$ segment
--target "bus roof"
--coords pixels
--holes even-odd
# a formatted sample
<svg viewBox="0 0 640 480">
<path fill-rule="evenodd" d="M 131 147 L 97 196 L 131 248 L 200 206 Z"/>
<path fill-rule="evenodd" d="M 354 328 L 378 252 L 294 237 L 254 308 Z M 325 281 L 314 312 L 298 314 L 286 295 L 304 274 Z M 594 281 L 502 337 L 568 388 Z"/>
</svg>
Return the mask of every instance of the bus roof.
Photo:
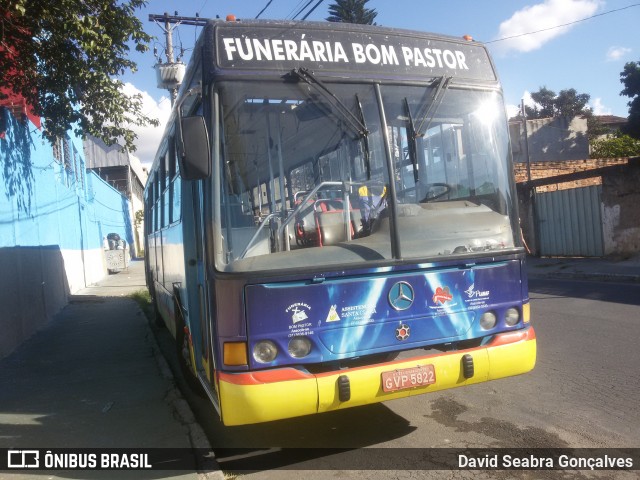
<svg viewBox="0 0 640 480">
<path fill-rule="evenodd" d="M 429 33 L 365 25 L 323 22 L 299 22 L 254 20 L 233 22 L 210 20 L 203 33 L 205 62 L 212 66 L 211 74 L 268 71 L 286 72 L 303 66 L 318 73 L 332 73 L 356 75 L 360 77 L 381 77 L 403 79 L 429 78 L 447 76 L 476 81 L 496 82 L 497 78 L 486 48 L 481 44 L 460 38 Z"/>
</svg>

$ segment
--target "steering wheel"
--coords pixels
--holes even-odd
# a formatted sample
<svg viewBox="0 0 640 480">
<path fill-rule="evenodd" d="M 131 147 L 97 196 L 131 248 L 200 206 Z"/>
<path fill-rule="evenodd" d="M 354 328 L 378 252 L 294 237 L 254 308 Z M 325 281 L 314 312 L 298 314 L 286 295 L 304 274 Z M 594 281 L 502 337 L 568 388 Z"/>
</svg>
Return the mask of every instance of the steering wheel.
<svg viewBox="0 0 640 480">
<path fill-rule="evenodd" d="M 426 203 L 437 199 L 449 194 L 453 190 L 452 186 L 446 183 L 441 183 L 438 182 L 434 183 L 430 183 L 426 184 L 427 190 L 427 195 L 419 203 Z M 430 193 L 434 187 L 439 189 L 440 188 L 445 189 L 441 192 L 430 195 Z"/>
</svg>

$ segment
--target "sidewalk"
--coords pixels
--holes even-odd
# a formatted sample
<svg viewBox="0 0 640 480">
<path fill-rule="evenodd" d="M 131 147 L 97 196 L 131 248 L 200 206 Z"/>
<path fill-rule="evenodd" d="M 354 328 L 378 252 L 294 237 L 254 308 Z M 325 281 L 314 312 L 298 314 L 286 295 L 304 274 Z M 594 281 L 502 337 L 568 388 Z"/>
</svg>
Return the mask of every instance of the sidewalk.
<svg viewBox="0 0 640 480">
<path fill-rule="evenodd" d="M 97 285 L 89 287 L 72 296 L 69 303 L 51 322 L 22 345 L 10 356 L 0 361 L 0 448 L 159 448 L 186 449 L 187 457 L 192 448 L 210 449 L 209 443 L 185 401 L 175 387 L 172 375 L 158 348 L 146 319 L 136 303 L 126 295 L 145 288 L 143 261 L 133 261 L 127 270 L 108 276 Z M 195 471 L 32 471 L 28 476 L 17 472 L 0 472 L 0 478 L 174 478 L 189 479 L 222 478 L 221 472 L 199 473 Z M 216 466 L 214 462 L 197 467 L 204 471 Z"/>
<path fill-rule="evenodd" d="M 620 258 L 612 257 L 596 258 L 582 257 L 578 258 L 570 257 L 550 257 L 540 258 L 531 256 L 527 258 L 527 269 L 530 277 L 537 277 L 567 279 L 573 279 L 630 283 L 640 283 L 640 253 L 628 258 Z"/>
</svg>

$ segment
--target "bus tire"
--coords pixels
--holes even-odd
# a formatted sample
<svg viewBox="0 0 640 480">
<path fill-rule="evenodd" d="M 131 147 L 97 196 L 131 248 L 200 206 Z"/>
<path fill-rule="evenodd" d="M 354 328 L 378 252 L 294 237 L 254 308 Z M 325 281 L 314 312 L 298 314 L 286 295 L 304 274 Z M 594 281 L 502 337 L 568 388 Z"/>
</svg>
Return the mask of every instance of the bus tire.
<svg viewBox="0 0 640 480">
<path fill-rule="evenodd" d="M 182 314 L 180 305 L 176 303 L 175 307 L 176 325 L 176 352 L 178 357 L 178 361 L 183 378 L 191 390 L 195 393 L 201 396 L 204 396 L 205 392 L 199 380 L 196 376 L 192 364 L 188 338 L 185 331 L 185 323 Z"/>
<path fill-rule="evenodd" d="M 165 323 L 159 311 L 156 300 L 154 296 L 151 296 L 151 302 L 153 311 L 152 316 L 153 314 L 153 320 L 156 326 L 159 327 L 165 327 Z"/>
</svg>

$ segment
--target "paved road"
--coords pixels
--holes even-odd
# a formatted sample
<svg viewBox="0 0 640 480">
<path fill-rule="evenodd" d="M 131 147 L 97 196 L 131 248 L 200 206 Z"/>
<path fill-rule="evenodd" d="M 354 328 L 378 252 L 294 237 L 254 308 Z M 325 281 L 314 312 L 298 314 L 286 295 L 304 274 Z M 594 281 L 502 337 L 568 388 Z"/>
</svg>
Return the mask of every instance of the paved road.
<svg viewBox="0 0 640 480">
<path fill-rule="evenodd" d="M 637 346 L 640 335 L 640 285 L 547 280 L 531 280 L 532 315 L 538 336 L 538 362 L 535 370 L 530 374 L 471 387 L 338 412 L 253 426 L 225 428 L 215 418 L 206 401 L 196 399 L 194 405 L 213 446 L 222 469 L 232 473 L 240 466 L 256 469 L 252 472 L 236 471 L 244 478 L 270 479 L 297 478 L 308 463 L 296 463 L 306 456 L 287 458 L 271 447 L 315 447 L 328 448 L 393 447 L 400 450 L 421 447 L 511 447 L 519 448 L 640 447 L 640 351 Z M 489 475 L 470 472 L 413 472 L 340 471 L 349 469 L 344 456 L 317 452 L 312 464 L 331 471 L 311 471 L 304 474 L 310 478 L 440 478 L 462 478 Z M 636 472 L 574 472 L 567 476 L 558 476 L 558 472 L 495 472 L 489 477 L 518 478 L 637 478 Z M 266 470 L 258 463 L 269 458 L 293 470 Z M 256 448 L 252 453 L 228 451 L 228 448 Z M 413 456 L 400 460 L 401 465 L 410 467 Z"/>
</svg>

